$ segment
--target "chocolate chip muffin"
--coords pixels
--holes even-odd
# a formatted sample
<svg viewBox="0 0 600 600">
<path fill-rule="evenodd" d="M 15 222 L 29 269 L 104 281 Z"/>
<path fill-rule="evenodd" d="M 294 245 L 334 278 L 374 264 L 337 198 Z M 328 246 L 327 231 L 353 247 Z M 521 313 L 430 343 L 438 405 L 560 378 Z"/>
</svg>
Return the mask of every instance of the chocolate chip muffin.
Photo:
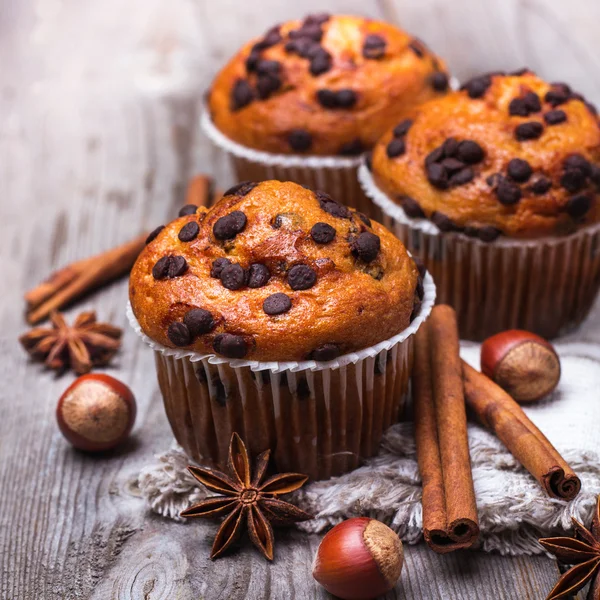
<svg viewBox="0 0 600 600">
<path fill-rule="evenodd" d="M 279 448 L 279 462 L 287 468 L 300 468 L 318 477 L 349 469 L 361 456 L 375 453 L 382 431 L 397 416 L 407 380 L 412 354 L 412 335 L 433 303 L 432 283 L 395 236 L 378 223 L 341 204 L 327 194 L 289 182 L 267 181 L 260 183 L 245 182 L 232 187 L 212 209 L 184 209 L 177 220 L 154 231 L 130 274 L 130 300 L 134 325 L 157 351 L 159 379 L 168 415 L 177 439 L 195 459 L 217 463 L 226 460 L 226 444 L 233 430 L 244 434 L 252 449 Z M 299 437 L 316 446 L 310 463 L 285 445 L 300 436 L 297 431 L 280 443 L 283 428 L 310 429 Z M 352 454 L 334 458 L 330 446 Z M 258 413 L 246 412 L 256 408 L 253 398 L 262 405 Z M 282 398 L 289 396 L 289 406 L 282 408 Z M 284 412 L 290 423 L 277 419 Z M 295 406 L 294 400 L 312 400 Z"/>
<path fill-rule="evenodd" d="M 444 63 L 419 40 L 390 24 L 361 17 L 317 14 L 308 16 L 302 21 L 291 21 L 273 27 L 262 37 L 246 44 L 217 75 L 208 94 L 207 129 L 212 138 L 234 156 L 238 177 L 246 179 L 287 178 L 314 186 L 323 170 L 357 167 L 356 156 L 371 148 L 390 125 L 411 112 L 416 104 L 445 94 L 448 88 L 448 76 Z M 361 208 L 352 198 L 360 189 L 357 185 L 340 188 L 340 175 L 333 173 L 323 190 L 344 198 L 346 203 Z M 268 173 L 266 167 L 284 169 L 295 166 L 296 172 Z"/>
<path fill-rule="evenodd" d="M 552 337 L 580 322 L 591 306 L 600 282 L 600 255 L 588 245 L 596 244 L 600 211 L 600 130 L 595 108 L 565 83 L 547 83 L 526 69 L 512 74 L 494 73 L 477 77 L 464 84 L 460 90 L 422 105 L 410 119 L 402 120 L 377 142 L 370 164 L 373 173 L 360 174 L 387 216 L 383 221 L 394 230 L 413 252 L 421 255 L 435 276 L 441 301 L 454 305 L 462 319 L 462 336 L 479 339 L 503 329 L 518 327 Z"/>
</svg>

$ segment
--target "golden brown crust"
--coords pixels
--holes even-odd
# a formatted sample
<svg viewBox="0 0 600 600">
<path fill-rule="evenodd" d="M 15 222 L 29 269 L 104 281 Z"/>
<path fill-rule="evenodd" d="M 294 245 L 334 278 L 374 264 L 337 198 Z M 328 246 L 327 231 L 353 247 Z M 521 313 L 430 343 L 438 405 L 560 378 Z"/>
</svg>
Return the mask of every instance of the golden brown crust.
<svg viewBox="0 0 600 600">
<path fill-rule="evenodd" d="M 314 155 L 356 154 L 367 148 L 371 148 L 388 127 L 410 111 L 417 104 L 445 93 L 447 82 L 445 65 L 418 40 L 389 24 L 355 16 L 332 16 L 320 25 L 318 14 L 301 21 L 287 22 L 267 33 L 265 37 L 247 43 L 216 77 L 209 96 L 209 108 L 215 126 L 229 138 L 247 147 L 275 153 L 304 153 Z M 322 100 L 329 108 L 319 102 L 317 94 L 321 90 L 332 91 L 351 90 L 356 95 L 353 106 L 338 107 L 338 97 L 329 96 Z M 300 41 L 303 54 L 311 53 L 312 58 L 285 49 L 299 42 L 292 32 L 300 30 L 314 35 L 320 26 L 323 33 L 321 41 Z M 266 74 L 267 69 L 259 69 L 250 58 L 250 72 L 246 64 L 250 56 L 279 63 L 279 70 Z M 362 53 L 368 35 L 380 36 L 385 42 L 385 50 L 378 49 L 376 37 L 367 53 L 380 58 L 366 58 Z M 270 82 L 281 86 L 264 99 L 259 98 L 270 90 Z M 353 104 L 352 94 L 339 97 L 339 102 Z M 292 131 L 304 131 L 304 137 L 294 141 Z M 276 44 L 258 51 L 253 48 L 279 40 Z M 239 104 L 253 98 L 241 108 L 236 109 L 234 95 Z M 234 93 L 235 85 L 240 85 L 239 96 Z M 314 68 L 319 74 L 310 73 Z"/>
<path fill-rule="evenodd" d="M 268 181 L 228 194 L 209 210 L 199 208 L 198 213 L 181 217 L 170 223 L 143 250 L 132 270 L 130 281 L 130 299 L 134 313 L 145 334 L 167 347 L 179 346 L 201 353 L 220 353 L 231 358 L 242 357 L 255 360 L 303 360 L 309 358 L 327 360 L 341 354 L 371 346 L 400 332 L 409 325 L 412 312 L 423 290 L 417 268 L 400 241 L 382 226 L 363 217 L 358 213 L 328 200 L 328 196 L 289 182 Z M 209 311 L 215 325 L 209 331 L 186 339 L 185 316 L 194 308 Z M 271 278 L 261 287 L 249 288 L 248 269 L 254 264 L 266 265 Z M 240 270 L 236 267 L 217 277 L 214 260 L 225 258 L 245 269 L 241 282 L 235 279 Z M 182 242 L 179 238 L 182 227 L 195 230 L 198 223 L 197 235 L 192 241 Z M 185 265 L 178 263 L 155 265 L 166 256 L 183 256 Z M 305 265 L 303 277 L 291 277 L 297 265 Z M 227 339 L 223 350 L 222 333 L 240 337 Z M 265 308 L 272 311 L 285 310 L 279 315 L 266 315 Z M 335 229 L 335 237 L 331 242 L 332 229 L 316 223 L 324 223 Z M 270 300 L 265 306 L 265 300 L 274 294 L 285 294 Z M 307 289 L 291 289 L 310 286 L 314 274 L 317 282 Z M 378 251 L 376 236 L 381 241 Z"/>
<path fill-rule="evenodd" d="M 395 156 L 394 147 L 388 149 L 395 135 L 389 130 L 377 144 L 373 152 L 372 167 L 376 182 L 394 200 L 404 207 L 409 216 L 419 217 L 419 208 L 443 230 L 464 230 L 468 234 L 491 242 L 499 233 L 516 238 L 533 238 L 551 234 L 567 234 L 584 225 L 600 220 L 600 206 L 597 195 L 600 178 L 600 130 L 594 108 L 563 84 L 548 84 L 529 72 L 519 75 L 486 75 L 470 81 L 461 90 L 421 106 L 404 138 L 405 151 Z M 450 163 L 450 169 L 439 170 L 446 158 L 433 156 L 427 160 L 437 159 L 437 166 L 427 168 L 426 158 L 449 138 L 462 142 L 468 140 L 476 142 L 483 151 L 483 159 L 465 167 L 463 183 L 449 184 L 443 180 L 462 166 Z"/>
</svg>

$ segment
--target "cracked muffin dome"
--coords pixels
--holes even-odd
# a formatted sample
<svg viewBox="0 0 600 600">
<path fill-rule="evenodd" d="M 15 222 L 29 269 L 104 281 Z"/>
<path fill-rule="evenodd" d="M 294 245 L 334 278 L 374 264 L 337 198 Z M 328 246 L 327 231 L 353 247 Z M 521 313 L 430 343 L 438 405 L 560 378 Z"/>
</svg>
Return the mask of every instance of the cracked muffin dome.
<svg viewBox="0 0 600 600">
<path fill-rule="evenodd" d="M 289 182 L 267 181 L 258 184 L 246 182 L 232 187 L 212 209 L 190 207 L 183 210 L 179 218 L 153 232 L 133 268 L 130 279 L 130 303 L 143 332 L 164 346 L 185 348 L 199 353 L 257 360 L 331 360 L 340 355 L 374 345 L 406 329 L 423 297 L 422 274 L 400 241 L 384 227 L 322 193 Z"/>
<path fill-rule="evenodd" d="M 292 21 L 273 27 L 261 38 L 247 43 L 215 78 L 208 99 L 210 115 L 217 128 L 229 138 L 247 147 L 274 153 L 325 155 L 356 155 L 372 146 L 389 126 L 411 110 L 417 104 L 445 93 L 448 87 L 448 78 L 444 63 L 427 49 L 423 42 L 389 24 L 355 16 L 334 16 L 321 14 L 307 16 L 303 21 Z"/>
<path fill-rule="evenodd" d="M 402 206 L 409 218 L 429 218 L 443 231 L 460 231 L 489 243 L 501 235 L 517 238 L 529 238 L 568 233 L 600 219 L 598 192 L 600 188 L 600 130 L 595 108 L 565 83 L 547 83 L 526 70 L 511 74 L 489 74 L 472 79 L 458 91 L 427 103 L 419 108 L 412 120 L 404 120 L 383 136 L 374 149 L 371 166 L 376 183 L 393 200 Z"/>
</svg>

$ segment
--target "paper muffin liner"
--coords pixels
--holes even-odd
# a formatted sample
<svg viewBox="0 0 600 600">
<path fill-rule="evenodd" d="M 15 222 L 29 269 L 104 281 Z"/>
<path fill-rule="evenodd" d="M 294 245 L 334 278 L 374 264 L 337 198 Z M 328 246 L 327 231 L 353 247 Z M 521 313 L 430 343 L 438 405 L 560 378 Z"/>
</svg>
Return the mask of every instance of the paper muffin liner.
<svg viewBox="0 0 600 600">
<path fill-rule="evenodd" d="M 443 233 L 429 220 L 411 218 L 377 186 L 368 168 L 363 164 L 359 169 L 359 180 L 365 192 L 380 208 L 383 214 L 382 223 L 399 237 L 411 253 L 421 258 L 436 282 L 438 302 L 452 305 L 457 313 L 461 338 L 480 341 L 495 333 L 514 328 L 532 331 L 546 338 L 554 338 L 576 328 L 588 315 L 600 287 L 600 224 L 590 225 L 569 236 L 522 240 L 502 238 L 488 244 L 460 233 Z"/>
<path fill-rule="evenodd" d="M 222 468 L 226 466 L 229 441 L 234 431 L 242 435 L 253 457 L 270 447 L 278 470 L 305 473 L 313 479 L 325 479 L 356 468 L 362 460 L 377 453 L 383 432 L 399 418 L 406 395 L 413 361 L 414 334 L 430 314 L 436 293 L 432 277 L 427 273 L 424 282 L 424 297 L 419 313 L 404 331 L 371 347 L 347 354 L 329 362 L 303 361 L 269 362 L 229 359 L 161 346 L 144 334 L 128 303 L 127 316 L 132 329 L 154 350 L 159 384 L 167 416 L 176 440 L 190 457 L 199 463 Z"/>
<path fill-rule="evenodd" d="M 227 154 L 232 162 L 237 181 L 258 181 L 269 180 L 290 181 L 308 186 L 312 189 L 325 191 L 335 199 L 376 219 L 380 216 L 379 210 L 364 193 L 357 179 L 357 170 L 361 162 L 361 157 L 315 156 L 292 155 L 271 153 L 255 150 L 236 143 L 218 130 L 211 120 L 209 113 L 205 110 L 201 117 L 201 128 L 213 143 Z"/>
</svg>

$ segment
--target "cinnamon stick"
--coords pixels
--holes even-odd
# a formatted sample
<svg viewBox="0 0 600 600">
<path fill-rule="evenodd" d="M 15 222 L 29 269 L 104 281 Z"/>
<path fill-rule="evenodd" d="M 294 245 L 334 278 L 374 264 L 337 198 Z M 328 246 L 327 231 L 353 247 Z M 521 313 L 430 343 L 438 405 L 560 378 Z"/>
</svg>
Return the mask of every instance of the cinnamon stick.
<svg viewBox="0 0 600 600">
<path fill-rule="evenodd" d="M 572 500 L 580 491 L 581 483 L 579 478 L 549 441 L 527 416 L 517 402 L 498 385 L 463 361 L 464 386 L 467 405 L 483 425 L 489 429 L 500 439 L 515 458 L 532 474 L 551 497 L 567 500 Z"/>
<path fill-rule="evenodd" d="M 26 318 L 31 325 L 46 319 L 54 310 L 59 310 L 77 299 L 111 281 L 129 273 L 137 257 L 144 246 L 148 234 L 147 232 L 126 243 L 110 250 L 91 257 L 74 262 L 51 274 L 47 279 L 24 295 L 27 313 Z M 186 203 L 201 206 L 209 206 L 214 202 L 216 192 L 213 188 L 212 178 L 207 175 L 198 175 L 190 181 L 186 195 Z"/>
<path fill-rule="evenodd" d="M 471 546 L 477 541 L 479 533 L 476 504 L 471 472 L 461 365 L 459 354 L 459 342 L 455 311 L 450 306 L 440 305 L 434 308 L 430 317 L 416 333 L 415 362 L 412 381 L 413 385 L 415 433 L 418 463 L 423 483 L 423 526 L 425 540 L 435 552 L 444 553 Z"/>
</svg>

